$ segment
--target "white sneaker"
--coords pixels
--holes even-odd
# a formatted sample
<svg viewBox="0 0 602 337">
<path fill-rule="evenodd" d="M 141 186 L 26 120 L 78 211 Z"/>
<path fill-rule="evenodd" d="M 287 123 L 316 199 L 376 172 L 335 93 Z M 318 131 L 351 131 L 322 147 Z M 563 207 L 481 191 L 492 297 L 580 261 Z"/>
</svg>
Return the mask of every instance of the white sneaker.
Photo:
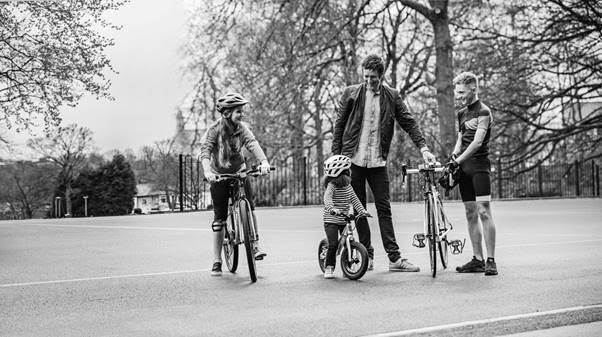
<svg viewBox="0 0 602 337">
<path fill-rule="evenodd" d="M 324 278 L 327 279 L 333 279 L 334 277 L 334 266 L 327 266 L 325 267 Z"/>
</svg>

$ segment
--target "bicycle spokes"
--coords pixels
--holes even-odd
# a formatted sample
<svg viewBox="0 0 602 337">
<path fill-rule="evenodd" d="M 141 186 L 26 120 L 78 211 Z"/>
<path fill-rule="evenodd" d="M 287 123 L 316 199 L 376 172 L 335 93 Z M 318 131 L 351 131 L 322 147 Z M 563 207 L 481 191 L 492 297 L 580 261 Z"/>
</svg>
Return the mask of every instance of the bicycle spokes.
<svg viewBox="0 0 602 337">
<path fill-rule="evenodd" d="M 449 243 L 452 248 L 452 254 L 457 255 L 457 254 L 461 254 L 465 245 L 466 238 L 463 241 L 459 240 L 451 240 Z"/>
<path fill-rule="evenodd" d="M 425 246 L 425 242 L 426 238 L 424 233 L 415 233 L 413 237 L 412 245 L 419 248 L 424 248 Z"/>
</svg>

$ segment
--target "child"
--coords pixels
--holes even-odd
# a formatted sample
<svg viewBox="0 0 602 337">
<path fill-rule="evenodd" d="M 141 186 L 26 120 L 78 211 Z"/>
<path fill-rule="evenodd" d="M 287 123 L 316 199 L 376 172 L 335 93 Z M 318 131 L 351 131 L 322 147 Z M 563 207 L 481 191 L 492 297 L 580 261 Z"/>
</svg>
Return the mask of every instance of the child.
<svg viewBox="0 0 602 337">
<path fill-rule="evenodd" d="M 214 261 L 211 273 L 214 277 L 222 274 L 222 265 L 221 254 L 224 236 L 223 228 L 226 222 L 229 184 L 227 180 L 216 181 L 216 175 L 223 173 L 235 173 L 246 169 L 242 152 L 243 147 L 247 149 L 261 162 L 258 168 L 261 174 L 267 174 L 270 170 L 270 166 L 261 147 L 251 131 L 242 122 L 245 111 L 245 105 L 249 102 L 238 93 L 229 93 L 219 98 L 216 105 L 221 117 L 210 126 L 203 137 L 200 155 L 205 178 L 212 183 L 210 190 L 214 208 L 214 220 L 211 227 L 214 232 L 213 250 L 214 254 Z M 255 241 L 254 259 L 261 260 L 267 254 L 258 247 L 259 242 Z M 250 184 L 247 180 L 245 187 L 246 194 L 253 210 L 252 193 Z M 256 227 L 257 221 L 252 221 Z M 255 220 L 254 211 L 252 215 Z"/>
<path fill-rule="evenodd" d="M 325 185 L 326 189 L 324 196 L 324 211 L 323 215 L 324 223 L 324 227 L 328 242 L 328 249 L 325 264 L 324 279 L 330 279 L 334 278 L 334 271 L 338 241 L 338 235 L 343 231 L 346 221 L 343 215 L 349 212 L 350 203 L 359 215 L 366 215 L 367 213 L 351 187 L 351 180 L 350 173 L 351 161 L 349 157 L 342 155 L 333 155 L 324 162 Z"/>
</svg>

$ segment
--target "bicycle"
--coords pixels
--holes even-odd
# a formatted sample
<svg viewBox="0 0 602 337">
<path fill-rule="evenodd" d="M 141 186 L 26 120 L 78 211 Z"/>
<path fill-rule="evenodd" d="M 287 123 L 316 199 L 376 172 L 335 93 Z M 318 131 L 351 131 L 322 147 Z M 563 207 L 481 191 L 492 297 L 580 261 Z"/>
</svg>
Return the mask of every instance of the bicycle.
<svg viewBox="0 0 602 337">
<path fill-rule="evenodd" d="M 345 227 L 339 238 L 336 255 L 340 255 L 340 262 L 341 268 L 345 277 L 351 280 L 356 280 L 361 278 L 366 272 L 368 268 L 369 258 L 367 249 L 354 236 L 355 227 L 352 223 L 357 217 L 364 216 L 370 217 L 369 213 L 366 215 L 362 214 L 357 216 L 353 214 L 343 214 L 346 221 Z M 325 270 L 325 262 L 328 249 L 328 240 L 325 238 L 320 241 L 318 248 L 318 261 L 321 270 L 323 274 Z"/>
<path fill-rule="evenodd" d="M 462 253 L 466 241 L 454 240 L 449 240 L 448 235 L 454 228 L 445 213 L 442 202 L 441 196 L 436 186 L 435 173 L 444 171 L 445 167 L 438 165 L 419 165 L 417 169 L 408 169 L 406 165 L 402 165 L 402 183 L 405 183 L 405 179 L 408 174 L 414 174 L 418 173 L 423 176 L 422 183 L 422 187 L 425 204 L 424 228 L 424 232 L 414 234 L 412 241 L 412 245 L 419 248 L 425 248 L 425 241 L 428 241 L 429 252 L 432 277 L 436 277 L 437 267 L 437 252 L 439 252 L 442 268 L 446 269 L 448 265 L 448 252 L 450 245 L 452 248 L 452 254 L 458 254 Z"/>
<path fill-rule="evenodd" d="M 216 175 L 216 180 L 230 180 L 229 189 L 228 214 L 224 233 L 223 252 L 227 268 L 231 273 L 235 273 L 237 269 L 239 255 L 238 246 L 244 243 L 251 282 L 257 282 L 256 261 L 254 256 L 255 248 L 258 239 L 257 228 L 249 202 L 245 193 L 244 185 L 248 176 L 259 176 L 259 169 L 252 169 L 247 171 L 231 174 L 222 174 Z M 269 169 L 274 170 L 275 168 Z"/>
</svg>

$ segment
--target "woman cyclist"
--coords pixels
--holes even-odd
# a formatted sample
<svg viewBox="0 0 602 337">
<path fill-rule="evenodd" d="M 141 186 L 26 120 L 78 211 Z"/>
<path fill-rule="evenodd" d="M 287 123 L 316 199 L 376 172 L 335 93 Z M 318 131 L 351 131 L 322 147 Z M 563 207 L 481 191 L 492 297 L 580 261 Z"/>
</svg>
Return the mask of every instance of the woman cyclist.
<svg viewBox="0 0 602 337">
<path fill-rule="evenodd" d="M 244 147 L 260 162 L 258 169 L 261 174 L 267 174 L 270 170 L 270 166 L 262 149 L 252 133 L 246 125 L 242 123 L 245 107 L 248 101 L 239 94 L 229 93 L 217 99 L 217 110 L 222 116 L 210 126 L 203 137 L 200 154 L 205 178 L 212 183 L 210 188 L 214 211 L 214 220 L 211 227 L 214 232 L 213 250 L 215 255 L 211 275 L 218 276 L 222 274 L 221 252 L 224 236 L 223 228 L 226 222 L 228 205 L 228 180 L 217 181 L 216 175 L 227 173 L 236 173 L 246 169 L 245 160 L 242 153 Z M 267 255 L 258 246 L 256 241 L 254 256 L 256 260 L 260 260 Z M 245 192 L 250 202 L 251 209 L 254 209 L 249 181 L 245 182 Z M 252 211 L 254 224 L 256 227 L 255 215 Z"/>
</svg>

